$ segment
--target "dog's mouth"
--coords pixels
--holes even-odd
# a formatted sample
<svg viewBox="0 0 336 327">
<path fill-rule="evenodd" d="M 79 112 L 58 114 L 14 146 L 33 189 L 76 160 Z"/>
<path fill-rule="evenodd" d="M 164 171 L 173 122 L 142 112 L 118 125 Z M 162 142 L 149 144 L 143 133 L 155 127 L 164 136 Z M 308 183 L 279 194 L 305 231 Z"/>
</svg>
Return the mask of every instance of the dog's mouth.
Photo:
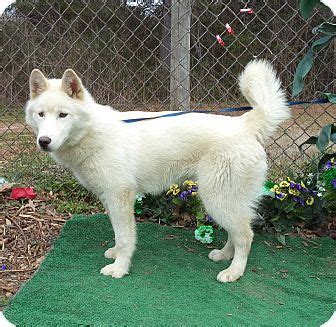
<svg viewBox="0 0 336 327">
<path fill-rule="evenodd" d="M 52 152 L 52 151 L 49 147 L 45 148 L 40 147 L 40 150 L 43 152 Z"/>
<path fill-rule="evenodd" d="M 49 146 L 44 146 L 38 145 L 38 149 L 43 152 L 51 152 L 52 151 Z"/>
</svg>

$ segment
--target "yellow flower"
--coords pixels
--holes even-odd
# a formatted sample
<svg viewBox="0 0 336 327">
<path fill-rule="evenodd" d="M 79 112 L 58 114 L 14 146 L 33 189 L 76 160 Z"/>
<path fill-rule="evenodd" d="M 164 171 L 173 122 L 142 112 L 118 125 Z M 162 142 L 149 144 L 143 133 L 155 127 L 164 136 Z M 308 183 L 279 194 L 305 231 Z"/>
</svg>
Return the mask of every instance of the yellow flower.
<svg viewBox="0 0 336 327">
<path fill-rule="evenodd" d="M 306 188 L 305 184 L 301 181 L 301 183 L 300 183 L 303 188 Z"/>
<path fill-rule="evenodd" d="M 191 194 L 192 196 L 196 196 L 197 194 L 197 192 L 192 192 Z"/>
<path fill-rule="evenodd" d="M 276 183 L 270 190 L 271 192 L 275 192 L 276 194 L 280 194 L 281 192 L 281 191 L 278 185 Z"/>
<path fill-rule="evenodd" d="M 283 188 L 285 188 L 289 186 L 290 185 L 289 182 L 285 181 L 281 181 L 283 182 L 280 182 L 279 186 Z"/>
<path fill-rule="evenodd" d="M 307 205 L 312 205 L 314 202 L 314 198 L 312 197 L 308 197 L 308 199 L 306 201 Z"/>
<path fill-rule="evenodd" d="M 296 189 L 292 188 L 289 188 L 289 194 L 297 196 L 300 195 L 300 191 Z"/>
<path fill-rule="evenodd" d="M 287 181 L 290 183 L 294 183 L 295 185 L 295 181 L 291 180 L 291 178 L 289 177 L 287 177 Z"/>
<path fill-rule="evenodd" d="M 191 180 L 186 180 L 183 184 L 184 186 L 188 186 L 189 189 L 193 188 L 192 187 L 197 185 L 197 182 L 195 182 Z"/>
<path fill-rule="evenodd" d="M 174 195 L 178 195 L 180 191 L 180 189 L 178 185 L 176 184 L 172 184 L 174 185 L 171 185 L 169 190 L 167 191 L 166 195 L 168 195 L 172 193 Z"/>
<path fill-rule="evenodd" d="M 178 188 L 173 190 L 173 195 L 178 195 L 180 191 L 180 189 Z"/>
<path fill-rule="evenodd" d="M 287 197 L 287 194 L 283 193 L 282 194 L 283 196 L 279 198 L 281 202 L 282 201 Z"/>
<path fill-rule="evenodd" d="M 278 194 L 280 192 L 279 187 L 276 183 L 270 190 L 272 192 L 274 192 Z"/>
</svg>

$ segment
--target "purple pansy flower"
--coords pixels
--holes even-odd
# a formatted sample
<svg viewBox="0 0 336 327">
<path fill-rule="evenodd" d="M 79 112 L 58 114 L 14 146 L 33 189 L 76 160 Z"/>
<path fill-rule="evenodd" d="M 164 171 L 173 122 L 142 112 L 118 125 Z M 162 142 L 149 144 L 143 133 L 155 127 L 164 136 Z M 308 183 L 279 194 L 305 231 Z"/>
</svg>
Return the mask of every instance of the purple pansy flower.
<svg viewBox="0 0 336 327">
<path fill-rule="evenodd" d="M 280 200 L 284 198 L 286 195 L 286 194 L 281 192 L 281 193 L 276 194 L 276 198 Z"/>
<path fill-rule="evenodd" d="M 297 190 L 301 190 L 302 188 L 301 184 L 297 183 L 296 182 L 295 187 Z"/>
<path fill-rule="evenodd" d="M 6 265 L 4 264 L 1 265 L 1 269 L 2 271 L 6 270 Z"/>
<path fill-rule="evenodd" d="M 187 197 L 187 191 L 184 191 L 179 194 L 179 198 L 184 201 L 186 201 Z"/>
<path fill-rule="evenodd" d="M 302 199 L 299 197 L 293 196 L 293 201 L 298 203 L 302 206 L 304 206 L 304 202 L 303 199 Z"/>
<path fill-rule="evenodd" d="M 333 179 L 331 182 L 332 186 L 336 189 L 336 179 Z"/>
<path fill-rule="evenodd" d="M 212 217 L 210 215 L 206 214 L 205 217 L 206 220 L 210 222 L 213 222 L 214 221 Z"/>
<path fill-rule="evenodd" d="M 332 167 L 331 161 L 329 159 L 325 165 L 325 170 L 331 169 Z"/>
<path fill-rule="evenodd" d="M 190 196 L 192 194 L 193 190 L 192 189 L 190 190 L 183 191 L 179 194 L 179 198 L 184 201 L 186 201 L 188 196 Z"/>
</svg>

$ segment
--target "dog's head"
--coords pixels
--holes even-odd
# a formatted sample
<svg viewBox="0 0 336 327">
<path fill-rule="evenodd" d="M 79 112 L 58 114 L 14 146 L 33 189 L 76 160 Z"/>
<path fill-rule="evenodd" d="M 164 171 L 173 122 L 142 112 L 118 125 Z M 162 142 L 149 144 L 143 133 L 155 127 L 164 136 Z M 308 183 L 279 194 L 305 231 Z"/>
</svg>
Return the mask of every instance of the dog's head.
<svg viewBox="0 0 336 327">
<path fill-rule="evenodd" d="M 89 122 L 88 113 L 89 106 L 93 101 L 89 93 L 87 92 L 79 78 L 73 70 L 69 69 L 64 72 L 62 79 L 47 79 L 40 70 L 34 69 L 31 74 L 30 79 L 30 99 L 26 106 L 26 123 L 31 126 L 37 136 L 37 145 L 41 150 L 49 152 L 57 151 L 66 146 L 72 146 L 79 142 L 87 132 Z"/>
</svg>

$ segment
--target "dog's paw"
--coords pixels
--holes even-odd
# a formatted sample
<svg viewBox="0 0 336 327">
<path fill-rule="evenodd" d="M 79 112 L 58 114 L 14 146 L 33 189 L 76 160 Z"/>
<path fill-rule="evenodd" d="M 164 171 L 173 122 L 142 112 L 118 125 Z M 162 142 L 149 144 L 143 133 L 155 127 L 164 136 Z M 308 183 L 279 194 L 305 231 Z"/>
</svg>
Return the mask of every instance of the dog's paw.
<svg viewBox="0 0 336 327">
<path fill-rule="evenodd" d="M 217 276 L 217 280 L 220 282 L 224 283 L 229 282 L 233 282 L 239 279 L 239 278 L 244 274 L 233 270 L 229 268 L 228 269 L 221 271 Z"/>
<path fill-rule="evenodd" d="M 111 264 L 107 265 L 101 269 L 100 273 L 104 275 L 110 275 L 114 278 L 121 278 L 126 275 L 128 274 L 128 273 L 127 269 L 124 268 L 119 266 L 114 263 L 115 264 Z"/>
<path fill-rule="evenodd" d="M 233 253 L 223 253 L 223 250 L 222 250 L 215 249 L 211 251 L 208 256 L 210 260 L 215 261 L 228 260 L 232 259 L 233 255 Z"/>
<path fill-rule="evenodd" d="M 116 247 L 111 247 L 113 248 L 108 248 L 110 249 L 106 250 L 104 254 L 105 258 L 110 259 L 116 259 L 117 255 L 117 251 Z"/>
</svg>

